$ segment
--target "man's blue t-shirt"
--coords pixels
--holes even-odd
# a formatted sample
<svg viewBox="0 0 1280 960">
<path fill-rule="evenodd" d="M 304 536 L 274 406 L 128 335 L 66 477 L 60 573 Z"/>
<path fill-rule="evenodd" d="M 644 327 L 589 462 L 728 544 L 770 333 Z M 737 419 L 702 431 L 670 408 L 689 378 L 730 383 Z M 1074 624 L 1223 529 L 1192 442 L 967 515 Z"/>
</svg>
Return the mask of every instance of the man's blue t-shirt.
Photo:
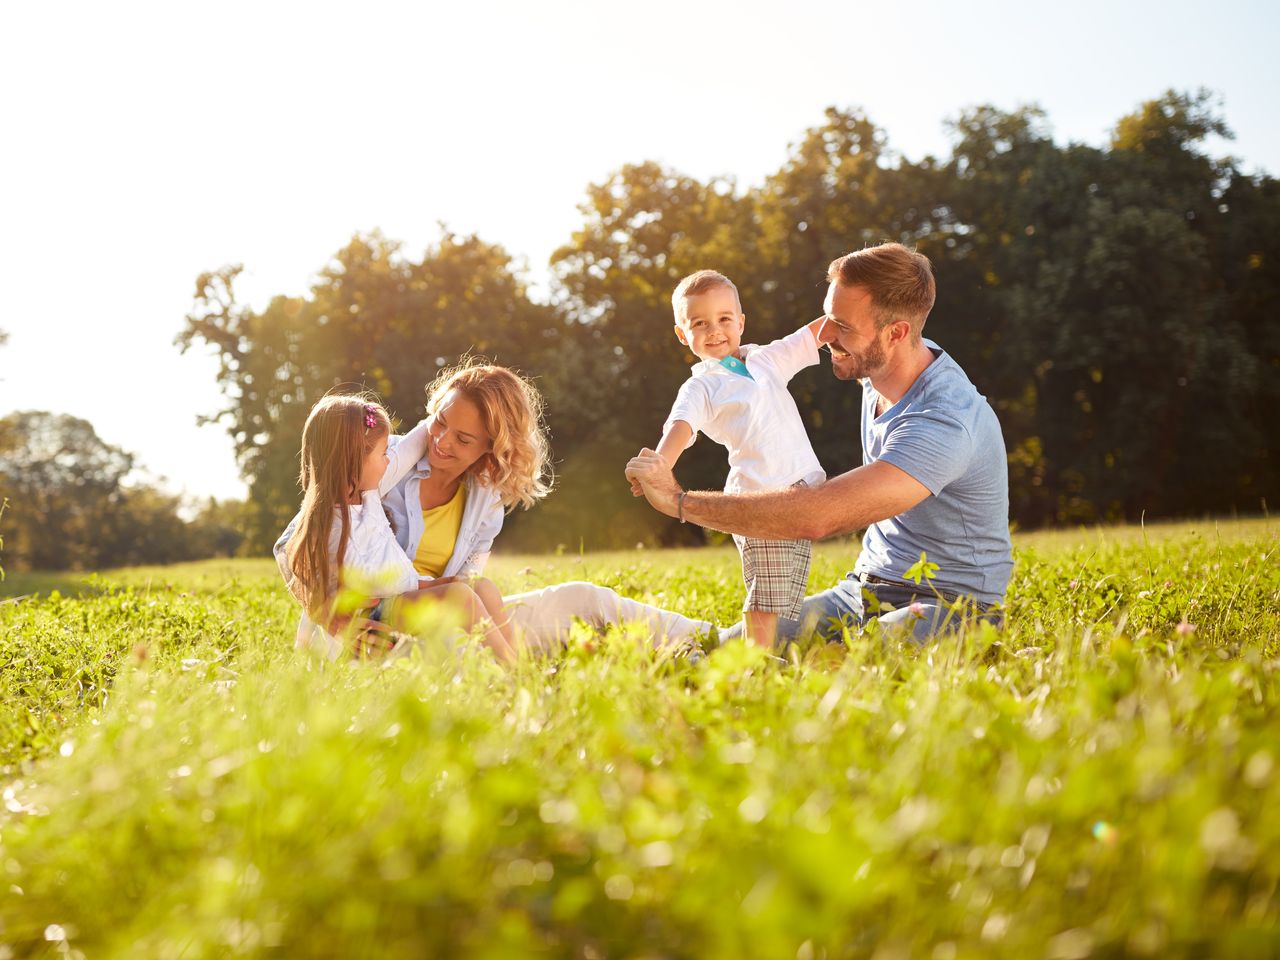
<svg viewBox="0 0 1280 960">
<path fill-rule="evenodd" d="M 1008 526 L 1008 480 L 1006 452 L 1002 432 L 994 411 L 955 362 L 932 341 L 924 341 L 935 357 L 903 397 L 880 417 L 874 415 L 877 396 L 869 380 L 863 381 L 862 438 L 864 464 L 883 460 L 901 469 L 929 489 L 932 495 L 906 512 L 868 527 L 855 571 L 901 582 L 923 552 L 939 568 L 932 583 L 942 593 L 970 596 L 983 603 L 1002 602 L 1012 570 L 1011 543 Z"/>
</svg>

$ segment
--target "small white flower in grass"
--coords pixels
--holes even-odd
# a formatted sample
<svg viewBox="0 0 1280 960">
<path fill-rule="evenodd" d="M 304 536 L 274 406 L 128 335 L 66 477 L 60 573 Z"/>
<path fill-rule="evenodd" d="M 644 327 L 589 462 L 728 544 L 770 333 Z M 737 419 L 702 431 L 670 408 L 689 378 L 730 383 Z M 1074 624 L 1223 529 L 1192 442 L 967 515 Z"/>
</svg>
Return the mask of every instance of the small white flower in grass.
<svg viewBox="0 0 1280 960">
<path fill-rule="evenodd" d="M 1202 821 L 1200 834 L 1201 846 L 1211 854 L 1222 852 L 1231 847 L 1239 837 L 1240 827 L 1238 815 L 1230 807 L 1222 807 L 1213 811 Z"/>
<path fill-rule="evenodd" d="M 69 757 L 73 754 L 75 747 L 73 741 L 67 741 L 62 743 L 59 749 L 59 752 L 62 757 Z"/>
<path fill-rule="evenodd" d="M 1009 917 L 999 913 L 994 913 L 985 922 L 981 932 L 981 939 L 988 942 L 1001 940 L 1007 932 L 1009 925 Z"/>
<path fill-rule="evenodd" d="M 767 812 L 767 806 L 764 800 L 756 794 L 750 794 L 738 805 L 738 812 L 742 819 L 749 823 L 758 823 L 763 820 Z"/>
<path fill-rule="evenodd" d="M 1274 760 L 1267 750 L 1263 749 L 1254 753 L 1247 762 L 1244 771 L 1244 780 L 1246 784 L 1254 788 L 1261 788 L 1267 784 L 1274 766 Z"/>
<path fill-rule="evenodd" d="M 1176 626 L 1176 632 L 1180 635 L 1187 636 L 1193 634 L 1197 629 L 1196 625 L 1189 622 L 1184 619 Z"/>
<path fill-rule="evenodd" d="M 1062 932 L 1052 938 L 1047 944 L 1046 955 L 1050 960 L 1083 960 L 1091 955 L 1093 948 L 1093 936 L 1088 930 L 1081 928 L 1074 928 Z"/>
<path fill-rule="evenodd" d="M 663 841 L 656 841 L 641 847 L 641 858 L 645 865 L 651 867 L 663 867 L 671 865 L 673 861 L 673 850 L 669 842 Z"/>
<path fill-rule="evenodd" d="M 634 884 L 630 878 L 621 874 L 616 874 L 606 880 L 604 889 L 607 897 L 612 900 L 621 901 L 629 900 L 634 892 Z"/>
<path fill-rule="evenodd" d="M 539 812 L 540 819 L 545 823 L 551 824 L 572 822 L 576 819 L 578 812 L 576 805 L 570 800 L 564 799 L 554 800 L 545 801 L 540 805 Z"/>
</svg>

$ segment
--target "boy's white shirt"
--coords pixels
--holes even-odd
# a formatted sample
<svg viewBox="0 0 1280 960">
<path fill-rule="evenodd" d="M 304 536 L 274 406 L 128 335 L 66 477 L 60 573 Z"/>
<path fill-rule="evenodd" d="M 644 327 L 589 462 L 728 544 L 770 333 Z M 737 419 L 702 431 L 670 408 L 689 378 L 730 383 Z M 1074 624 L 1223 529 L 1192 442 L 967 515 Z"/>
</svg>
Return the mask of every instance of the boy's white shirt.
<svg viewBox="0 0 1280 960">
<path fill-rule="evenodd" d="M 693 431 L 689 446 L 701 432 L 728 449 L 730 471 L 724 488 L 726 492 L 754 491 L 787 487 L 801 480 L 812 486 L 825 481 L 826 475 L 812 448 L 798 410 L 786 384 L 798 371 L 819 362 L 818 341 L 807 326 L 767 345 L 744 344 L 739 350 L 752 379 L 728 370 L 718 360 L 703 360 L 693 366 L 691 376 L 681 387 L 664 428 L 664 435 L 675 421 L 685 421 Z"/>
<path fill-rule="evenodd" d="M 344 554 L 342 576 L 362 580 L 362 588 L 372 596 L 391 596 L 417 589 L 422 578 L 397 542 L 380 499 L 400 482 L 425 454 L 428 437 L 428 422 L 424 419 L 387 449 L 388 464 L 377 489 L 362 492 L 360 504 L 345 506 L 349 519 L 348 541 Z M 295 647 L 314 649 L 331 659 L 335 659 L 341 654 L 341 643 L 312 621 L 303 610 L 295 637 Z M 279 568 L 291 593 L 299 599 L 299 587 L 288 564 L 286 545 L 297 525 L 299 514 L 295 516 L 277 542 L 273 551 Z M 335 557 L 341 533 L 336 509 L 330 539 L 331 556 Z"/>
</svg>

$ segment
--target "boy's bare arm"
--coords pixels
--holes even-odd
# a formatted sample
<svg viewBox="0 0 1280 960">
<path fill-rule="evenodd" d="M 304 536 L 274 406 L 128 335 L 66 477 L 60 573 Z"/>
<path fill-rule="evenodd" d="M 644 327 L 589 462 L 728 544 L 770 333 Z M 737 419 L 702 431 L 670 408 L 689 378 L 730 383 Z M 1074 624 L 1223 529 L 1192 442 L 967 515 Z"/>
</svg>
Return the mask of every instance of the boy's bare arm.
<svg viewBox="0 0 1280 960">
<path fill-rule="evenodd" d="M 675 420 L 664 434 L 657 448 L 656 452 L 663 457 L 669 468 L 673 469 L 682 452 L 686 448 L 693 433 L 691 426 L 687 422 L 680 420 Z M 636 498 L 644 496 L 643 490 L 638 481 L 631 481 L 631 491 Z"/>
<path fill-rule="evenodd" d="M 692 437 L 693 433 L 691 426 L 683 420 L 675 420 L 664 434 L 657 448 L 657 453 L 667 461 L 669 467 L 673 468 Z"/>
</svg>

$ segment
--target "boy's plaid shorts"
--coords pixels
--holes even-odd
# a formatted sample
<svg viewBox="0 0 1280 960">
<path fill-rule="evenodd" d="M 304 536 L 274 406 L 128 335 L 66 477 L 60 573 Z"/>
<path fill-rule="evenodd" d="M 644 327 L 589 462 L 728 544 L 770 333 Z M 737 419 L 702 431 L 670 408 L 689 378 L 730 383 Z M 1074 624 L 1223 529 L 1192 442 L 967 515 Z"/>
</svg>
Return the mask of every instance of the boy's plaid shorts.
<svg viewBox="0 0 1280 960">
<path fill-rule="evenodd" d="M 764 540 L 734 535 L 740 553 L 744 581 L 747 591 L 743 610 L 774 613 L 790 619 L 798 619 L 806 591 L 812 553 L 812 542 L 807 540 Z"/>
</svg>

